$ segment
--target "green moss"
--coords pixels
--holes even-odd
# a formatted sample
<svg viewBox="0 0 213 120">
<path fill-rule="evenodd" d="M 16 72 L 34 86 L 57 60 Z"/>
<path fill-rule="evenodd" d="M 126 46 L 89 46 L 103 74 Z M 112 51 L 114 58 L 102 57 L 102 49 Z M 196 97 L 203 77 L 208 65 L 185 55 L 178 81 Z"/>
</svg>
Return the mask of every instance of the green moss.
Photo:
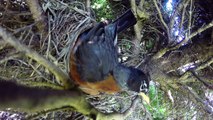
<svg viewBox="0 0 213 120">
<path fill-rule="evenodd" d="M 152 112 L 152 116 L 154 120 L 160 120 L 165 119 L 166 115 L 167 116 L 166 114 L 167 110 L 166 112 L 167 108 L 166 106 L 163 102 L 163 92 L 161 92 L 161 91 L 157 89 L 155 85 L 150 85 L 149 91 L 149 95 L 151 102 L 150 100 L 150 105 L 146 105 L 146 107 L 150 112 L 151 114 Z"/>
<path fill-rule="evenodd" d="M 99 21 L 106 19 L 112 19 L 116 16 L 114 16 L 112 11 L 111 6 L 107 0 L 93 0 L 91 6 L 96 14 L 96 18 L 98 22 Z"/>
</svg>

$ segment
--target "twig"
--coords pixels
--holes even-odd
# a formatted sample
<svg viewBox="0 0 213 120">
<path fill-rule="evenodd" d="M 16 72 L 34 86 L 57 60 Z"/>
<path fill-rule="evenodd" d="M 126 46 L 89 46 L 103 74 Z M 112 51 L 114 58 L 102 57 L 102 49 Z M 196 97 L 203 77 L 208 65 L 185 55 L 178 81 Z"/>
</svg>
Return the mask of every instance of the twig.
<svg viewBox="0 0 213 120">
<path fill-rule="evenodd" d="M 193 2 L 194 1 L 190 0 L 190 4 L 189 15 L 188 28 L 188 35 L 192 34 L 191 33 L 192 21 L 192 12 L 193 14 L 192 9 L 193 4 L 192 6 Z"/>
<path fill-rule="evenodd" d="M 180 25 L 179 28 L 181 31 L 183 27 L 183 25 L 185 18 L 186 9 L 188 5 L 188 2 L 191 0 L 187 0 L 185 4 L 184 3 L 182 13 L 181 17 L 181 21 L 179 25 Z"/>
<path fill-rule="evenodd" d="M 35 21 L 36 22 L 38 23 L 37 26 L 41 33 L 42 32 L 46 32 L 46 28 L 47 24 L 45 16 L 43 15 L 43 11 L 40 5 L 39 4 L 38 0 L 26 0 L 27 3 L 32 14 Z"/>
<path fill-rule="evenodd" d="M 90 14 L 91 5 L 91 1 L 90 0 L 86 0 L 86 8 L 88 13 Z"/>
<path fill-rule="evenodd" d="M 72 110 L 73 112 L 73 108 L 70 106 L 62 106 L 58 108 L 48 109 L 46 109 L 30 115 L 28 115 L 24 118 L 27 119 L 36 119 L 36 117 L 46 114 L 46 113 L 59 111 L 68 110 Z"/>
<path fill-rule="evenodd" d="M 23 52 L 24 52 L 25 55 L 36 61 L 40 64 L 47 68 L 48 70 L 54 74 L 58 83 L 63 85 L 65 89 L 67 89 L 71 87 L 72 85 L 68 75 L 58 67 L 52 63 L 50 62 L 42 56 L 37 53 L 37 52 L 33 50 L 28 48 L 26 45 L 22 44 L 13 36 L 12 35 L 11 33 L 7 32 L 4 28 L 0 27 L 0 37 L 1 35 L 3 39 L 8 43 L 18 50 L 18 51 Z"/>
<path fill-rule="evenodd" d="M 48 19 L 48 35 L 49 33 L 48 37 L 48 41 L 46 53 L 46 54 L 47 59 L 50 53 L 50 51 L 51 43 L 50 45 L 51 41 L 51 37 L 52 39 L 51 32 L 50 23 L 50 19 Z M 49 16 L 49 13 L 48 14 Z"/>
<path fill-rule="evenodd" d="M 8 61 L 9 60 L 11 60 L 17 58 L 21 56 L 20 54 L 13 54 L 13 55 L 6 57 L 5 57 L 2 59 L 0 59 L 0 64 L 1 64 Z"/>
<path fill-rule="evenodd" d="M 19 33 L 20 31 L 27 30 L 31 29 L 35 24 L 36 23 L 31 23 L 33 24 L 27 25 L 25 26 L 14 30 L 13 34 Z"/>
<path fill-rule="evenodd" d="M 192 69 L 191 71 L 190 71 L 195 78 L 198 78 L 196 79 L 203 83 L 206 87 L 213 90 L 213 85 L 210 84 L 206 82 L 199 77 L 198 76 Z"/>
<path fill-rule="evenodd" d="M 0 39 L 0 50 L 3 50 L 7 45 L 8 44 L 4 41 L 1 41 Z"/>
<path fill-rule="evenodd" d="M 133 49 L 133 53 L 137 55 L 139 55 L 140 51 L 139 47 L 140 49 L 141 36 L 141 32 L 142 26 L 140 21 L 137 21 L 137 22 L 134 26 L 135 39 L 133 40 L 134 44 L 133 48 L 131 49 Z M 130 5 L 131 3 L 131 7 L 135 16 L 137 16 L 137 14 L 138 6 L 137 6 L 135 1 L 133 0 L 129 1 L 131 2 Z"/>
<path fill-rule="evenodd" d="M 189 91 L 190 95 L 192 95 L 195 99 L 197 101 L 200 103 L 201 103 L 201 105 L 205 111 L 211 114 L 213 113 L 213 109 L 212 111 L 210 107 L 209 109 L 209 105 L 205 103 L 203 99 L 201 99 L 199 95 L 190 87 L 188 86 L 184 86 L 183 84 L 183 87 Z"/>
<path fill-rule="evenodd" d="M 170 33 L 167 33 L 171 35 L 173 34 L 171 32 L 173 31 L 171 31 L 174 26 L 176 20 L 176 16 L 177 17 L 179 12 L 183 9 L 184 5 L 185 2 L 180 2 L 175 10 L 175 11 L 171 17 L 170 21 L 169 26 Z M 169 38 L 169 40 L 170 40 L 170 39 Z"/>
<path fill-rule="evenodd" d="M 39 76 L 47 81 L 50 81 L 38 70 L 36 69 L 41 65 L 39 65 L 35 67 L 29 62 L 27 65 L 28 65 L 34 70 L 31 74 L 30 76 L 31 76 L 36 72 Z"/>
<path fill-rule="evenodd" d="M 163 25 L 166 29 L 169 39 L 170 37 L 169 38 L 170 34 L 169 36 L 170 31 L 169 28 L 164 20 L 162 15 L 161 12 L 161 11 L 158 5 L 157 6 L 157 1 L 155 0 L 153 0 L 154 4 L 156 8 L 161 21 Z"/>
<path fill-rule="evenodd" d="M 68 6 L 68 5 L 64 3 L 59 0 L 56 0 L 59 2 L 63 5 L 79 13 L 84 16 L 87 16 L 87 12 L 84 11 L 75 7 Z"/>
<path fill-rule="evenodd" d="M 172 50 L 177 49 L 183 45 L 184 44 L 185 44 L 191 39 L 200 33 L 208 29 L 209 27 L 210 29 L 213 25 L 213 21 L 210 22 L 210 23 L 205 26 L 200 28 L 196 31 L 192 33 L 188 36 L 186 36 L 186 38 L 181 42 L 177 45 L 174 47 L 170 49 Z"/>
<path fill-rule="evenodd" d="M 33 87 L 46 88 L 50 88 L 56 90 L 63 90 L 64 88 L 60 86 L 53 83 L 48 82 L 44 82 L 34 81 L 27 79 L 29 80 L 22 81 L 24 82 L 21 81 L 20 83 L 24 85 L 32 86 Z"/>
<path fill-rule="evenodd" d="M 198 66 L 199 67 L 194 68 L 194 72 L 195 71 L 201 70 L 205 68 L 211 64 L 213 63 L 213 58 L 210 58 L 210 59 L 204 62 Z M 181 84 L 182 83 L 186 82 L 183 80 L 187 80 L 188 77 L 191 76 L 191 71 L 189 70 L 185 72 L 179 79 L 180 82 L 181 80 Z"/>
<path fill-rule="evenodd" d="M 201 70 L 207 67 L 207 66 L 211 66 L 209 65 L 213 63 L 213 57 L 211 58 L 205 62 L 201 64 L 201 65 L 196 68 L 196 72 L 198 70 Z"/>
<path fill-rule="evenodd" d="M 142 102 L 140 98 L 138 97 L 135 99 L 134 100 L 132 104 L 131 103 L 131 108 L 130 108 L 122 114 L 108 114 L 110 115 L 99 113 L 97 117 L 97 120 L 123 120 L 134 119 L 131 117 L 134 117 L 135 119 L 142 118 L 142 117 L 144 118 L 139 120 L 151 120 L 152 118 L 152 117 L 148 111 L 144 108 L 144 104 L 139 102 Z M 132 116 L 134 115 L 136 114 L 133 114 L 138 112 L 140 112 L 139 115 L 140 116 Z M 140 107 L 140 110 L 137 108 Z M 138 106 L 139 105 L 141 106 Z"/>
<path fill-rule="evenodd" d="M 166 52 L 177 49 L 183 45 L 184 44 L 185 44 L 191 39 L 200 33 L 208 29 L 209 27 L 210 29 L 213 25 L 213 21 L 211 22 L 205 26 L 200 28 L 196 31 L 191 34 L 192 35 L 186 36 L 186 38 L 184 40 L 175 46 L 171 48 L 165 48 L 161 50 L 152 57 L 155 59 L 157 59 L 163 56 Z"/>
</svg>

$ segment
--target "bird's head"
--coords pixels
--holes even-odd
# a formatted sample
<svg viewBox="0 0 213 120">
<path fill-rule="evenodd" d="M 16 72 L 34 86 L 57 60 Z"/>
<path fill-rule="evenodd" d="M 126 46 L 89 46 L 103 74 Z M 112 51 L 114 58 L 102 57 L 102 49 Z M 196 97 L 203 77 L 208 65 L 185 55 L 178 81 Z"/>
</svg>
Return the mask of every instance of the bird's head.
<svg viewBox="0 0 213 120">
<path fill-rule="evenodd" d="M 148 92 L 149 88 L 149 80 L 148 78 L 143 71 L 140 70 L 132 67 L 127 67 L 120 64 L 113 70 L 113 74 L 117 83 L 120 85 L 123 90 L 129 90 L 134 91 L 139 93 L 138 95 L 142 97 L 142 98 L 146 103 L 150 104 L 150 102 L 149 97 L 145 94 Z"/>
<path fill-rule="evenodd" d="M 131 67 L 127 67 L 122 65 L 118 65 L 114 71 L 113 72 L 114 78 L 115 76 L 116 81 L 122 88 L 133 91 L 138 92 L 142 92 L 147 93 L 149 88 L 149 82 L 148 78 L 141 70 Z"/>
<path fill-rule="evenodd" d="M 127 85 L 129 89 L 133 91 L 147 93 L 149 89 L 149 81 L 147 76 L 140 70 L 132 67 L 128 67 L 128 68 L 130 71 L 127 81 Z"/>
</svg>

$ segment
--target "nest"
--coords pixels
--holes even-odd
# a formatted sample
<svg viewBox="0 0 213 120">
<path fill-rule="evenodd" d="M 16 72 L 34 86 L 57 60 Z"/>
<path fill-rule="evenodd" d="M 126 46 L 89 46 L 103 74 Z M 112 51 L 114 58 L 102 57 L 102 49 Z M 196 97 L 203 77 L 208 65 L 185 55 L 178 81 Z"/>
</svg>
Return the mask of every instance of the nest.
<svg viewBox="0 0 213 120">
<path fill-rule="evenodd" d="M 45 12 L 48 25 L 47 31 L 40 32 L 36 27 L 37 23 L 32 20 L 32 14 L 26 15 L 27 14 L 21 15 L 22 11 L 14 17 L 10 17 L 14 14 L 3 15 L 2 19 L 9 19 L 8 21 L 2 20 L 0 23 L 16 36 L 21 43 L 26 45 L 30 48 L 36 51 L 47 59 L 55 64 L 63 70 L 68 72 L 69 69 L 68 62 L 70 48 L 74 45 L 76 39 L 84 30 L 89 28 L 96 21 L 91 17 L 90 17 L 86 11 L 83 3 L 77 1 L 73 2 L 66 3 L 59 1 L 47 1 L 42 3 L 42 7 Z M 2 40 L 0 38 L 0 43 L 2 43 L 0 46 L 0 67 L 4 69 L 0 69 L 0 77 L 7 80 L 16 80 L 20 83 L 36 86 L 47 86 L 44 84 L 40 84 L 34 85 L 30 83 L 34 82 L 45 82 L 55 84 L 56 82 L 54 77 L 47 69 L 36 62 L 24 56 L 22 52 L 18 52 L 8 44 L 7 44 Z M 25 2 L 18 3 L 10 3 L 13 4 L 23 6 L 26 10 L 23 12 L 30 13 L 30 12 Z M 8 22 L 11 18 L 11 21 L 16 20 L 17 22 L 16 24 Z M 3 8 L 5 13 L 7 12 L 6 8 Z M 15 18 L 20 17 L 19 21 Z M 19 25 L 18 23 L 23 23 Z"/>
<path fill-rule="evenodd" d="M 44 10 L 47 17 L 47 21 L 48 25 L 47 32 L 40 32 L 36 26 L 37 25 L 32 19 L 32 15 L 23 15 L 19 14 L 15 17 L 9 18 L 10 14 L 3 16 L 4 19 L 10 19 L 15 20 L 16 17 L 20 17 L 19 22 L 11 24 L 11 23 L 5 21 L 1 21 L 0 24 L 8 28 L 21 43 L 26 45 L 30 48 L 36 51 L 47 59 L 55 64 L 62 69 L 68 73 L 69 69 L 69 60 L 70 50 L 74 45 L 76 41 L 78 36 L 83 32 L 88 29 L 96 22 L 86 11 L 84 4 L 76 1 L 72 2 L 66 3 L 59 1 L 50 1 L 46 0 L 42 5 L 43 10 Z M 58 84 L 53 75 L 44 67 L 35 61 L 25 56 L 23 52 L 18 52 L 12 47 L 0 39 L 0 53 L 0 67 L 4 69 L 0 69 L 0 78 L 7 80 L 14 80 L 21 84 L 24 84 L 29 86 L 44 87 L 55 89 L 61 89 Z M 113 95 L 112 96 L 108 95 L 88 96 L 87 98 L 88 102 L 98 110 L 104 113 L 110 113 L 114 112 L 123 113 L 131 107 L 132 103 L 136 96 L 132 94 L 126 93 Z M 27 8 L 26 3 L 18 3 L 18 5 L 23 6 Z M 25 13 L 30 13 L 29 9 L 25 9 Z"/>
</svg>

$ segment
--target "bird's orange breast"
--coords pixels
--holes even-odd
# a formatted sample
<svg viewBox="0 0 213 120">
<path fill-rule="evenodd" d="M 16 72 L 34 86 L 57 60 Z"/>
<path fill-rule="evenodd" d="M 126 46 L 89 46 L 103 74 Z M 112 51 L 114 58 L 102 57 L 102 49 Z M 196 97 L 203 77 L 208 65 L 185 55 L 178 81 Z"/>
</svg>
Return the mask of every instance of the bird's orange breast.
<svg viewBox="0 0 213 120">
<path fill-rule="evenodd" d="M 102 92 L 105 93 L 111 94 L 120 91 L 120 88 L 116 82 L 113 76 L 111 75 L 109 75 L 106 79 L 95 82 L 89 82 L 82 80 L 81 79 L 80 74 L 82 73 L 78 73 L 76 62 L 75 55 L 74 51 L 72 51 L 70 57 L 70 75 L 77 85 L 79 85 L 79 88 L 86 93 L 90 94 L 91 95 L 96 95 Z"/>
</svg>

